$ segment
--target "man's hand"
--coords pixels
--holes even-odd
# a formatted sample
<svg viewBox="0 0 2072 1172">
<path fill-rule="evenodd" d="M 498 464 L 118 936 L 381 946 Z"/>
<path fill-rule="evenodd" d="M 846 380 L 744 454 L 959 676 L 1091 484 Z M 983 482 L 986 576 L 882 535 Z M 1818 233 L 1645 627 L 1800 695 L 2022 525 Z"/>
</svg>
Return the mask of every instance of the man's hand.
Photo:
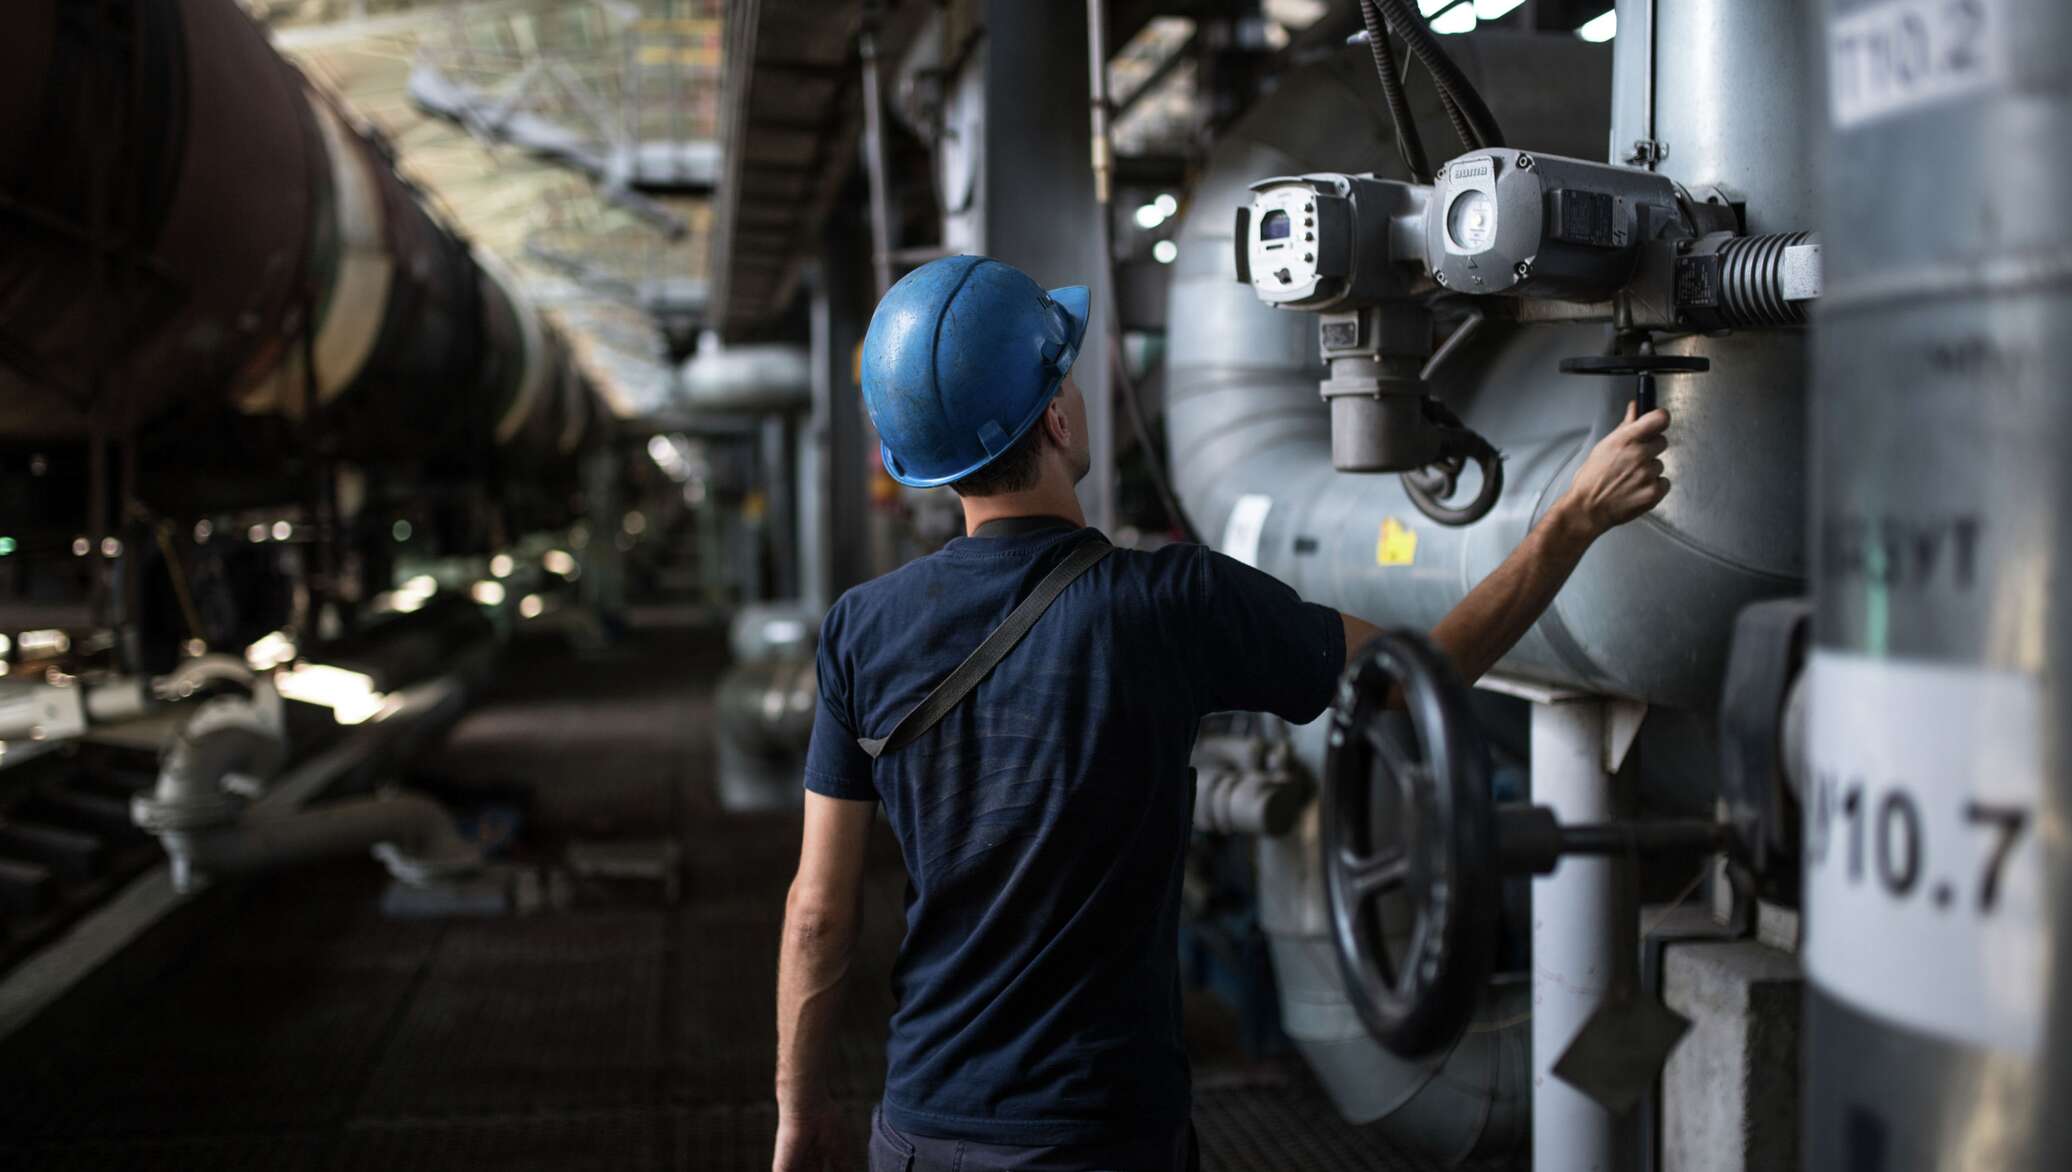
<svg viewBox="0 0 2072 1172">
<path fill-rule="evenodd" d="M 1647 513 L 1664 499 L 1670 488 L 1661 458 L 1668 445 L 1664 433 L 1671 420 L 1667 412 L 1659 408 L 1636 420 L 1633 404 L 1629 402 L 1623 422 L 1592 449 L 1559 505 L 1592 538 Z"/>
<path fill-rule="evenodd" d="M 1463 678 L 1471 683 L 1500 661 L 1540 617 L 1598 536 L 1655 508 L 1670 490 L 1660 457 L 1668 445 L 1662 435 L 1671 420 L 1660 408 L 1636 420 L 1630 403 L 1623 423 L 1591 450 L 1567 491 L 1500 566 L 1472 590 L 1431 632 L 1431 640 L 1450 656 Z M 1373 628 L 1353 620 L 1346 623 L 1349 652 L 1373 633 Z"/>
<path fill-rule="evenodd" d="M 817 1100 L 780 1109 L 772 1172 L 842 1172 L 854 1166 L 854 1149 L 843 1132 L 838 1115 L 829 1101 Z"/>
</svg>

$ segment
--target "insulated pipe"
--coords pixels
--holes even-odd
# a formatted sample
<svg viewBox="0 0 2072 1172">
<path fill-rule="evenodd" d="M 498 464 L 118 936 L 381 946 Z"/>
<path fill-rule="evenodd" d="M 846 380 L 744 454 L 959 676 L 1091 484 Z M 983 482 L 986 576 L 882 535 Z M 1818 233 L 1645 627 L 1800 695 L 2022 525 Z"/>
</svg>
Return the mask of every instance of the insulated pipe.
<svg viewBox="0 0 2072 1172">
<path fill-rule="evenodd" d="M 372 852 L 401 880 L 414 884 L 478 869 L 483 861 L 479 850 L 460 836 L 443 807 L 432 801 L 412 794 L 344 801 L 277 818 L 255 818 L 217 829 L 166 832 L 161 838 L 172 861 L 176 887 L 190 891 L 201 877 L 244 874 Z"/>
<path fill-rule="evenodd" d="M 1500 976 L 1482 998 L 1467 1030 L 1446 1050 L 1419 1060 L 1402 1059 L 1382 1047 L 1371 1037 L 1348 998 L 1330 932 L 1322 881 L 1317 806 L 1312 802 L 1290 835 L 1259 840 L 1256 849 L 1260 925 L 1267 936 L 1279 996 L 1282 1027 L 1345 1119 L 1379 1128 L 1392 1142 L 1416 1149 L 1449 1166 L 1471 1160 L 1500 1160 L 1522 1152 L 1530 1132 L 1528 1078 L 1532 1010 L 1528 981 Z"/>
<path fill-rule="evenodd" d="M 682 403 L 688 408 L 718 412 L 777 413 L 807 409 L 811 404 L 812 369 L 810 356 L 805 347 L 781 344 L 726 345 L 714 331 L 701 333 L 697 352 L 679 368 L 678 387 Z"/>
<path fill-rule="evenodd" d="M 1396 478 L 1333 473 L 1328 410 L 1319 399 L 1316 317 L 1267 307 L 1232 278 L 1232 214 L 1257 179 L 1320 170 L 1393 172 L 1389 117 L 1365 56 L 1351 50 L 1291 75 L 1221 140 L 1193 197 L 1170 282 L 1167 389 L 1168 443 L 1177 494 L 1206 539 L 1286 581 L 1307 597 L 1386 624 L 1429 630 L 1502 561 L 1564 490 L 1593 441 L 1617 422 L 1629 397 L 1625 387 L 1557 374 L 1561 358 L 1604 352 L 1609 338 L 1603 327 L 1485 322 L 1430 369 L 1436 394 L 1505 453 L 1505 484 L 1492 514 L 1474 525 L 1451 529 L 1425 520 Z M 1664 349 L 1710 355 L 1714 373 L 1666 387 L 1662 397 L 1676 420 L 1666 461 L 1676 491 L 1653 513 L 1600 539 L 1548 612 L 1502 662 L 1505 673 L 1595 694 L 1627 696 L 1700 713 L 1714 710 L 1734 617 L 1745 603 L 1796 591 L 1803 584 L 1803 380 L 1796 339 L 1771 333 L 1667 342 Z M 1607 50 L 1567 38 L 1489 36 L 1463 40 L 1453 51 L 1501 116 L 1513 141 L 1545 152 L 1588 157 L 1602 149 L 1600 113 L 1608 104 Z M 1419 116 L 1428 123 L 1437 114 L 1427 96 Z M 1692 793 L 1692 808 L 1709 807 L 1711 796 Z"/>
<path fill-rule="evenodd" d="M 599 412 L 552 331 L 504 278 L 430 216 L 380 147 L 363 137 L 270 46 L 263 31 L 231 0 L 193 0 L 119 7 L 116 21 L 103 23 L 103 6 L 28 0 L 9 8 L 9 36 L 0 43 L 0 77 L 24 79 L 24 100 L 0 105 L 0 437 L 85 436 L 96 425 L 151 424 L 182 405 L 295 418 L 316 410 L 339 454 L 354 458 L 444 459 L 497 442 L 507 454 L 536 462 L 560 460 Z"/>
</svg>

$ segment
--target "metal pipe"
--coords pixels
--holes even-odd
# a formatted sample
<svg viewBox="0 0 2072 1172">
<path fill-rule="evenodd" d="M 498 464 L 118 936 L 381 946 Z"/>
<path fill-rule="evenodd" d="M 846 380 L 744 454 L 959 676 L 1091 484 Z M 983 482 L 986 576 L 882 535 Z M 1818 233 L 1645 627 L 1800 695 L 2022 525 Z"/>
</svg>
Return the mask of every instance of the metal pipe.
<svg viewBox="0 0 2072 1172">
<path fill-rule="evenodd" d="M 1685 853 L 1700 854 L 1723 849 L 1728 832 L 1723 824 L 1694 819 L 1653 821 L 1641 820 L 1607 824 L 1563 825 L 1560 832 L 1560 850 L 1563 855 L 1592 855 L 1616 857 L 1647 857 Z"/>
<path fill-rule="evenodd" d="M 263 31 L 231 0 L 188 0 L 140 7 L 130 37 L 59 35 L 55 0 L 24 0 L 0 49 L 0 75 L 32 77 L 34 98 L 0 106 L 0 350 L 0 436 L 90 436 L 99 467 L 110 421 L 148 426 L 181 405 L 297 418 L 327 408 L 326 438 L 341 456 L 433 458 L 477 449 L 486 426 L 506 452 L 557 462 L 597 410 L 553 333 L 525 298 L 428 211 L 385 154 L 274 50 Z M 105 153 L 123 159 L 120 207 L 102 210 L 97 160 Z M 127 64 L 129 116 L 112 121 L 98 116 L 115 87 L 103 75 Z M 122 397 L 96 410 L 83 389 L 104 378 Z"/>
<path fill-rule="evenodd" d="M 1627 859 L 1570 859 L 1551 874 L 1532 881 L 1533 1016 L 1532 1053 L 1534 1172 L 1620 1172 L 1636 1152 L 1631 1127 L 1553 1073 L 1553 1067 L 1614 986 L 1624 946 L 1630 945 L 1634 930 L 1624 893 L 1633 887 L 1632 865 Z M 1610 822 L 1621 815 L 1612 779 L 1603 766 L 1608 725 L 1605 701 L 1592 698 L 1534 703 L 1531 722 L 1531 786 L 1533 803 L 1549 808 L 1562 823 Z"/>
<path fill-rule="evenodd" d="M 1086 0 L 1091 130 L 1091 160 L 1096 202 L 1101 216 L 1106 217 L 1112 196 L 1112 145 L 1109 129 L 1110 104 L 1106 66 L 1108 60 L 1106 0 Z"/>
<path fill-rule="evenodd" d="M 891 265 L 892 235 L 889 207 L 889 198 L 875 28 L 868 21 L 859 35 L 865 127 L 864 132 L 864 149 L 869 191 L 872 240 L 872 262 L 877 294 L 882 297 L 892 283 Z"/>
<path fill-rule="evenodd" d="M 395 795 L 340 802 L 282 817 L 249 819 L 227 827 L 166 833 L 161 837 L 172 863 L 175 886 L 190 891 L 208 876 L 247 874 L 368 852 L 380 859 L 397 879 L 414 885 L 478 869 L 483 861 L 479 850 L 460 836 L 443 807 L 416 795 Z"/>
<path fill-rule="evenodd" d="M 1319 865 L 1318 820 L 1313 802 L 1289 835 L 1257 840 L 1259 923 L 1266 934 L 1275 975 L 1282 1026 L 1344 1119 L 1375 1128 L 1393 1145 L 1412 1148 L 1446 1167 L 1470 1160 L 1503 1161 L 1521 1153 L 1529 1134 L 1527 1053 L 1532 1013 L 1526 980 L 1500 978 L 1484 993 L 1467 1031 L 1448 1049 L 1420 1060 L 1401 1059 L 1372 1039 L 1349 1000 L 1329 932 Z"/>
</svg>

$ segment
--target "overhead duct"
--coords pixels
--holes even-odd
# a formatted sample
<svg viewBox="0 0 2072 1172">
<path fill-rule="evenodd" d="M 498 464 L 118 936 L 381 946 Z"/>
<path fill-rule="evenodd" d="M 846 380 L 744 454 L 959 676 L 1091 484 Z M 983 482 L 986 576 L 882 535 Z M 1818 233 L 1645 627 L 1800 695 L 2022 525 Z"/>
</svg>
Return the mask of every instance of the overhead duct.
<svg viewBox="0 0 2072 1172">
<path fill-rule="evenodd" d="M 430 457 L 479 450 L 492 439 L 507 452 L 555 459 L 579 444 L 601 414 L 558 339 L 511 282 L 429 215 L 383 146 L 365 137 L 270 46 L 263 31 L 231 0 L 107 7 L 32 0 L 11 7 L 0 75 L 19 80 L 24 92 L 0 110 L 0 436 L 61 437 L 155 421 L 182 407 L 292 416 L 319 411 L 341 454 L 365 458 Z"/>
<path fill-rule="evenodd" d="M 810 355 L 804 346 L 777 344 L 725 345 L 716 332 L 707 331 L 700 336 L 698 351 L 681 366 L 678 386 L 683 404 L 692 409 L 724 412 L 765 413 L 802 410 L 810 404 L 812 375 Z"/>
</svg>

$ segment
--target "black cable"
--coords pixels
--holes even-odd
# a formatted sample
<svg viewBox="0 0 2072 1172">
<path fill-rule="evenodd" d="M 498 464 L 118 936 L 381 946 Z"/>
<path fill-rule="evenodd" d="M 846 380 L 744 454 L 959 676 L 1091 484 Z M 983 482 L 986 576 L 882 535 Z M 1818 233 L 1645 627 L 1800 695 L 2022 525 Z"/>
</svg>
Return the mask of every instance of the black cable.
<svg viewBox="0 0 2072 1172">
<path fill-rule="evenodd" d="M 1368 43 L 1395 130 L 1396 143 L 1412 182 L 1427 182 L 1431 177 L 1426 154 L 1397 67 L 1390 49 L 1385 22 L 1375 0 L 1361 0 L 1362 17 L 1368 34 Z"/>
<path fill-rule="evenodd" d="M 1474 148 L 1502 147 L 1505 143 L 1500 128 L 1485 103 L 1464 74 L 1438 43 L 1408 0 L 1362 0 L 1363 8 L 1371 4 L 1379 7 L 1387 19 L 1434 78 L 1442 95 L 1451 99 L 1467 127 L 1462 139 Z"/>
</svg>

